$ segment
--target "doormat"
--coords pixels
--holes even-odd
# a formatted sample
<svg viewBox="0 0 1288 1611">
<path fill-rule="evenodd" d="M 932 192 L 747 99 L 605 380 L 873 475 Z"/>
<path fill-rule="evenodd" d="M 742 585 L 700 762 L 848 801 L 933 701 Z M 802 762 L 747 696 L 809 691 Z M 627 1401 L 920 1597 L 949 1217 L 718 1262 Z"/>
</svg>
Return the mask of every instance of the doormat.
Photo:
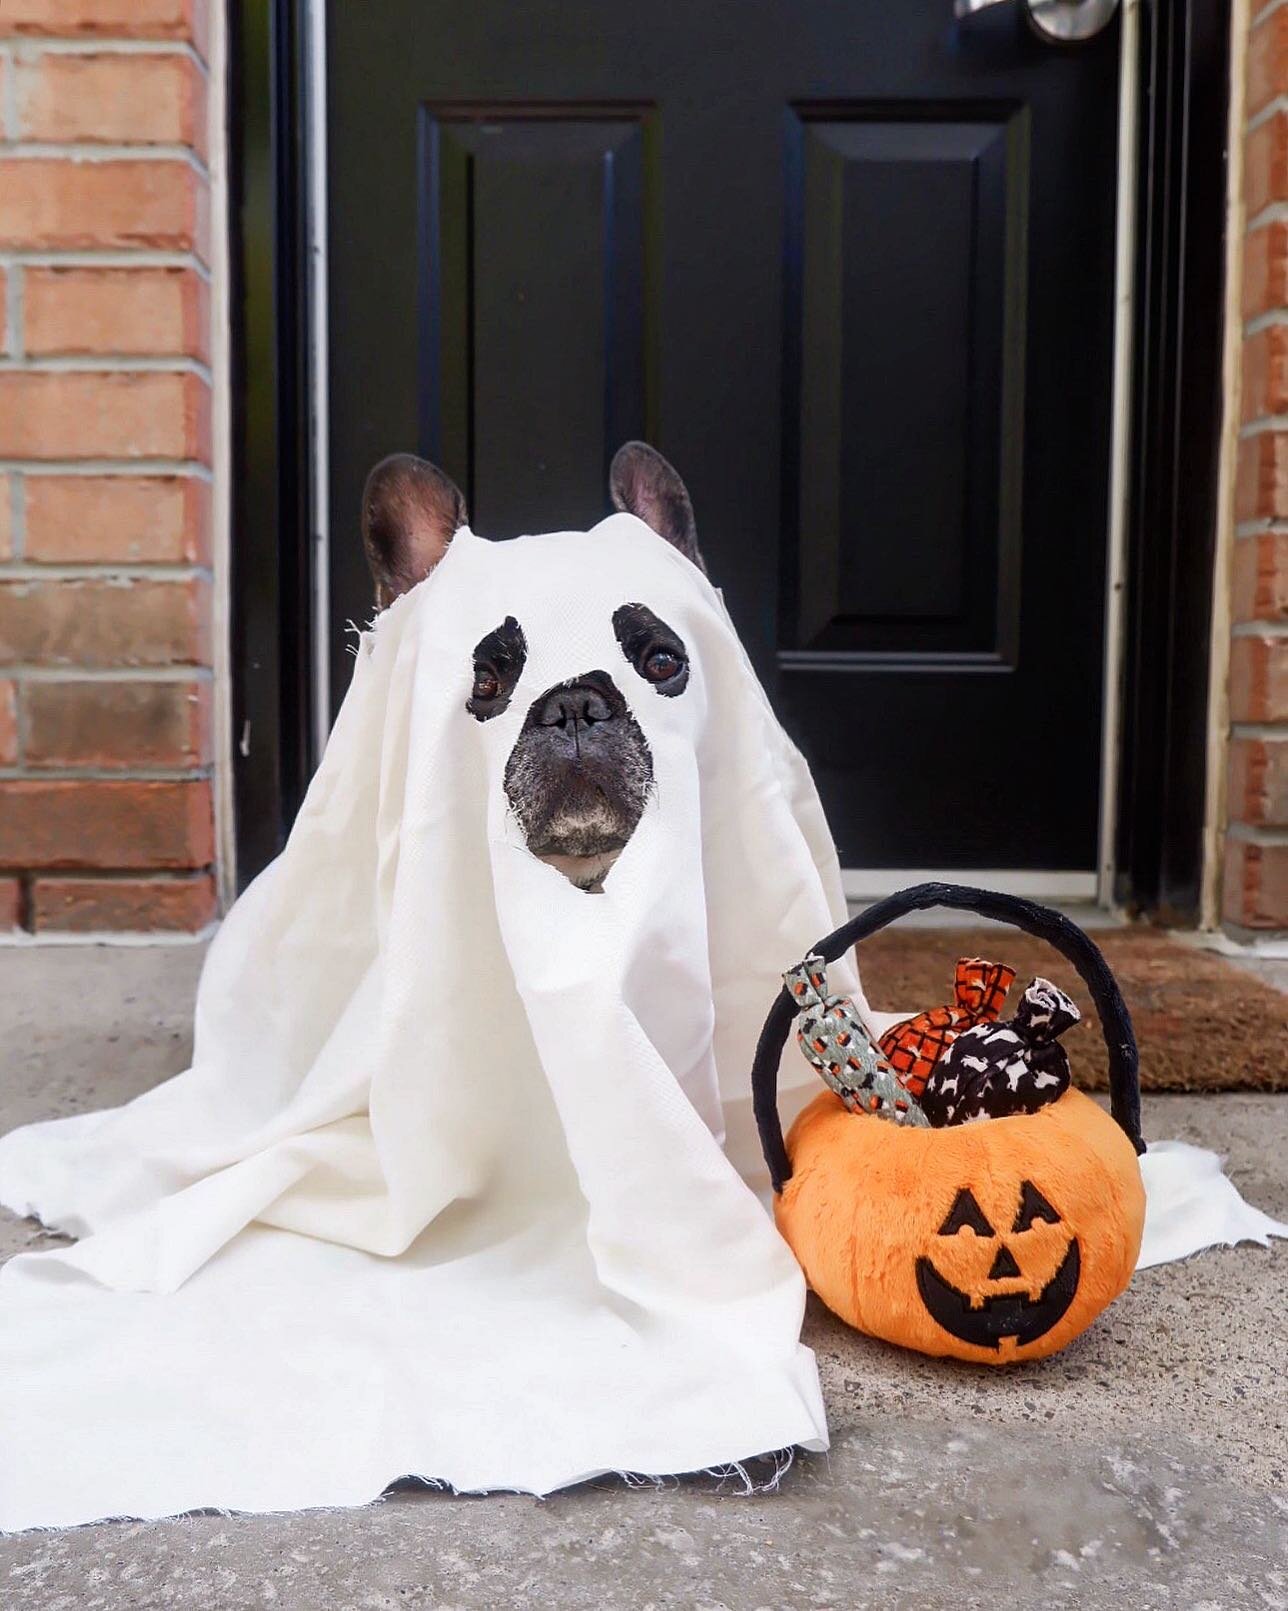
<svg viewBox="0 0 1288 1611">
<path fill-rule="evenodd" d="M 1288 1091 L 1288 996 L 1215 954 L 1186 945 L 1158 931 L 1142 927 L 1093 932 L 1118 980 L 1132 1015 L 1140 1050 L 1142 1090 L 1157 1092 Z M 877 1010 L 920 1010 L 949 1000 L 956 957 L 980 955 L 1015 966 L 1020 986 L 1034 975 L 1045 975 L 1073 996 L 1085 1016 L 1064 1038 L 1078 1085 L 1093 1091 L 1108 1090 L 1105 1050 L 1089 995 L 1071 966 L 1038 939 L 997 928 L 888 930 L 862 943 L 858 953 L 867 998 Z"/>
</svg>

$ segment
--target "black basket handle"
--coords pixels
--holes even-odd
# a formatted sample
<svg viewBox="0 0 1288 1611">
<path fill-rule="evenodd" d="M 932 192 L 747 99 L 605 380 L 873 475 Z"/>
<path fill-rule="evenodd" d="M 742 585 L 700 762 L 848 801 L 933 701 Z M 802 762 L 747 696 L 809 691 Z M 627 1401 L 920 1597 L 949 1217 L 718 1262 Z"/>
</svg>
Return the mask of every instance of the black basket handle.
<svg viewBox="0 0 1288 1611">
<path fill-rule="evenodd" d="M 828 964 L 837 961 L 852 946 L 910 912 L 935 907 L 963 910 L 1008 923 L 1051 944 L 1075 967 L 1090 993 L 1101 1023 L 1108 1054 L 1112 1114 L 1139 1154 L 1146 1151 L 1140 1128 L 1139 1056 L 1130 1014 L 1102 952 L 1081 928 L 1056 910 L 1022 898 L 956 884 L 926 883 L 907 888 L 872 905 L 811 948 Z M 778 1068 L 797 1005 L 785 986 L 771 1008 L 759 1038 L 752 1071 L 753 1108 L 764 1154 L 776 1193 L 792 1175 L 777 1107 Z"/>
</svg>

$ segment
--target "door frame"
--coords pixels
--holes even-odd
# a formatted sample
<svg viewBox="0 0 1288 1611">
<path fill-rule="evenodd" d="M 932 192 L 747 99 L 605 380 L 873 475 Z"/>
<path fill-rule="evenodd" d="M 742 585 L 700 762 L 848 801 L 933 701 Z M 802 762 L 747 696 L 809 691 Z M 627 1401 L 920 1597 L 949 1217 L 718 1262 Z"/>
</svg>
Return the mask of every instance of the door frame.
<svg viewBox="0 0 1288 1611">
<path fill-rule="evenodd" d="M 1066 899 L 1091 896 L 1170 923 L 1195 924 L 1200 914 L 1207 784 L 1208 688 L 1223 400 L 1221 378 L 1231 0 L 1124 0 L 1114 387 L 1115 422 L 1110 494 L 1099 869 L 1043 891 Z M 229 56 L 232 367 L 232 648 L 235 830 L 239 888 L 280 848 L 323 747 L 327 726 L 327 487 L 325 0 L 229 0 Z"/>
</svg>

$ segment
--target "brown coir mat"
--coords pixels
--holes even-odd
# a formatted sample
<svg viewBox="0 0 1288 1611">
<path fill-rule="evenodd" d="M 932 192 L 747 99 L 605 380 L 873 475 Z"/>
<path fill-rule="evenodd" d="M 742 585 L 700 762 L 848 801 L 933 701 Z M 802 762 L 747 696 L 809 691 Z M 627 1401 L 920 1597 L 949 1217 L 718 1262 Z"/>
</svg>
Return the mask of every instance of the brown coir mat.
<svg viewBox="0 0 1288 1611">
<path fill-rule="evenodd" d="M 1131 1012 L 1140 1049 L 1142 1088 L 1154 1091 L 1189 1092 L 1212 1090 L 1288 1091 L 1288 996 L 1211 952 L 1202 951 L 1149 928 L 1097 930 L 1092 936 L 1107 958 Z M 1013 965 L 1018 976 L 1009 1001 L 1035 975 L 1047 976 L 1075 997 L 1085 1019 L 1063 1037 L 1078 1085 L 1091 1090 L 1107 1089 L 1106 1051 L 1088 994 L 1075 970 L 1047 944 L 1011 929 L 893 928 L 861 943 L 859 957 L 865 993 L 876 1010 L 921 1009 L 950 1002 L 954 963 L 958 956 L 981 956 Z"/>
</svg>

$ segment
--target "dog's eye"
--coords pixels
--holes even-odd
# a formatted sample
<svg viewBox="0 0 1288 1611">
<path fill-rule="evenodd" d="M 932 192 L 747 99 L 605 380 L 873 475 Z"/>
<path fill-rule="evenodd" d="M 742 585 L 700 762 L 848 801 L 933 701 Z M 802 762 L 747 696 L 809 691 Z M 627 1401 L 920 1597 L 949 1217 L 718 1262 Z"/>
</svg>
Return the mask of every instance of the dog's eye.
<svg viewBox="0 0 1288 1611">
<path fill-rule="evenodd" d="M 500 681 L 495 672 L 486 666 L 476 666 L 472 696 L 474 700 L 485 702 L 493 700 L 500 694 Z"/>
<path fill-rule="evenodd" d="M 643 676 L 652 683 L 663 683 L 678 675 L 683 666 L 683 662 L 679 656 L 670 650 L 660 648 L 650 652 L 642 663 Z"/>
<path fill-rule="evenodd" d="M 685 645 L 677 633 L 644 604 L 632 603 L 618 607 L 612 618 L 614 631 L 623 653 L 640 677 L 649 683 L 657 693 L 669 698 L 679 696 L 688 685 L 690 667 Z"/>
<path fill-rule="evenodd" d="M 519 624 L 513 617 L 507 617 L 498 628 L 487 634 L 475 647 L 473 659 L 473 688 L 465 707 L 477 721 L 482 722 L 500 714 L 507 708 L 526 661 L 527 649 L 525 637 Z"/>
</svg>

